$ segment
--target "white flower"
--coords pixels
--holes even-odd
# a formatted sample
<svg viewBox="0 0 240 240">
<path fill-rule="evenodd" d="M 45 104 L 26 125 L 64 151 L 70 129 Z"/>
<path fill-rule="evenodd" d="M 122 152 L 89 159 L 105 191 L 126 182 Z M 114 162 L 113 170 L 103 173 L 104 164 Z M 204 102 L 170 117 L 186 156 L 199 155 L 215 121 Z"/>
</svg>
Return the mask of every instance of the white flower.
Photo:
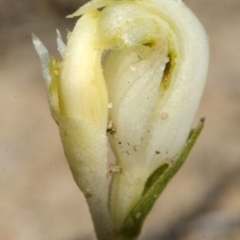
<svg viewBox="0 0 240 240">
<path fill-rule="evenodd" d="M 183 148 L 189 134 L 194 117 L 197 110 L 204 86 L 207 72 L 208 60 L 208 44 L 204 29 L 192 12 L 181 1 L 173 0 L 146 0 L 133 1 L 93 0 L 85 5 L 70 17 L 82 15 L 70 36 L 66 48 L 58 31 L 58 49 L 63 58 L 62 62 L 49 58 L 47 51 L 38 38 L 34 37 L 34 43 L 42 61 L 43 73 L 46 83 L 52 115 L 58 124 L 66 156 L 68 160 L 76 182 L 88 198 L 93 217 L 96 224 L 105 218 L 109 221 L 107 204 L 110 204 L 110 213 L 114 228 L 119 229 L 127 215 L 140 199 L 147 179 L 157 168 L 165 163 L 170 164 Z M 108 200 L 105 190 L 106 181 L 105 177 L 107 160 L 106 155 L 107 135 L 115 156 L 117 173 L 113 177 L 110 198 Z M 101 199 L 102 205 L 102 211 L 94 205 L 98 204 L 96 199 Z M 104 235 L 103 230 L 100 226 L 97 230 L 99 238 Z"/>
</svg>

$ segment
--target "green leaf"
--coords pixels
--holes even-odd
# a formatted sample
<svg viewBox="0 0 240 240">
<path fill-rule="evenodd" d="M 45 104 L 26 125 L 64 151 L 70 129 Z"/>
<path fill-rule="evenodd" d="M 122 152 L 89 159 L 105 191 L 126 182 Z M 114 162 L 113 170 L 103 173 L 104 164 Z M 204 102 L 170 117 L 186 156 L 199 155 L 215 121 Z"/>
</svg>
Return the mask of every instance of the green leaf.
<svg viewBox="0 0 240 240">
<path fill-rule="evenodd" d="M 148 191 L 161 176 L 169 166 L 170 165 L 166 163 L 162 165 L 157 169 L 153 172 L 153 173 L 148 179 L 145 185 L 145 187 L 142 195 L 144 196 L 145 193 L 148 192 Z"/>
<path fill-rule="evenodd" d="M 125 236 L 127 240 L 128 239 L 133 239 L 137 237 L 141 231 L 142 225 L 146 217 L 152 208 L 157 199 L 169 182 L 182 166 L 195 143 L 204 125 L 204 119 L 201 119 L 197 127 L 191 131 L 183 149 L 176 159 L 172 165 L 165 164 L 160 167 L 150 176 L 145 185 L 145 189 L 144 189 L 142 198 L 135 206 L 125 220 L 120 230 L 120 234 Z"/>
</svg>

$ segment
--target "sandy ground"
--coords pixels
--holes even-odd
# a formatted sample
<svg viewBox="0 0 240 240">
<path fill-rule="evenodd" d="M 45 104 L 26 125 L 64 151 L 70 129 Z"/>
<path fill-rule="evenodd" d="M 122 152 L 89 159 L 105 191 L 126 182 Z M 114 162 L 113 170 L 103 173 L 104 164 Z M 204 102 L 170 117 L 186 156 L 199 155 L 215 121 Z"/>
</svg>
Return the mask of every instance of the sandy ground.
<svg viewBox="0 0 240 240">
<path fill-rule="evenodd" d="M 73 27 L 74 20 L 67 20 L 63 17 L 74 11 L 82 3 L 78 1 L 38 0 L 34 1 L 20 0 L 1 0 L 0 5 L 0 139 L 0 239 L 5 240 L 88 240 L 95 239 L 90 216 L 83 196 L 77 188 L 73 180 L 65 159 L 58 134 L 58 130 L 50 115 L 43 81 L 41 75 L 39 61 L 31 42 L 31 32 L 36 33 L 48 47 L 52 54 L 56 54 L 55 29 L 59 28 L 62 32 Z M 183 240 L 234 240 L 240 239 L 240 98 L 240 60 L 240 0 L 185 0 L 186 4 L 193 10 L 203 23 L 209 36 L 211 52 L 211 57 L 208 81 L 201 105 L 196 118 L 195 125 L 200 117 L 207 117 L 206 126 L 197 144 L 189 157 L 187 162 L 170 184 L 155 205 L 145 224 L 140 239 Z"/>
</svg>

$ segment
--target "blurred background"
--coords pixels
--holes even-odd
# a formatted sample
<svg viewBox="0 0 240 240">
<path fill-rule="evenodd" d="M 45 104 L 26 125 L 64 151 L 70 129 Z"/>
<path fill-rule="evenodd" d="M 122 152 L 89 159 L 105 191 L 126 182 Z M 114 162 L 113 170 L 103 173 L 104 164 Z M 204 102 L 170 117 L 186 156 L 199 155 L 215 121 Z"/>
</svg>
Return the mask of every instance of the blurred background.
<svg viewBox="0 0 240 240">
<path fill-rule="evenodd" d="M 56 28 L 60 29 L 65 40 L 66 29 L 72 29 L 76 19 L 65 19 L 65 16 L 73 12 L 85 2 L 74 0 L 37 0 L 33 1 L 23 0 L 0 0 L 0 7 L 0 240 L 95 240 L 90 216 L 83 196 L 74 183 L 63 153 L 57 127 L 50 115 L 43 81 L 41 76 L 39 60 L 31 41 L 31 33 L 37 34 L 48 48 L 52 55 L 58 55 L 56 49 L 55 32 Z M 240 0 L 185 0 L 184 2 L 195 12 L 205 27 L 210 41 L 211 56 L 208 80 L 199 111 L 196 118 L 195 125 L 200 117 L 206 117 L 206 125 L 197 143 L 184 166 L 171 182 L 158 200 L 146 221 L 140 239 L 144 240 L 203 240 L 235 240 L 240 239 L 240 61 Z"/>
</svg>

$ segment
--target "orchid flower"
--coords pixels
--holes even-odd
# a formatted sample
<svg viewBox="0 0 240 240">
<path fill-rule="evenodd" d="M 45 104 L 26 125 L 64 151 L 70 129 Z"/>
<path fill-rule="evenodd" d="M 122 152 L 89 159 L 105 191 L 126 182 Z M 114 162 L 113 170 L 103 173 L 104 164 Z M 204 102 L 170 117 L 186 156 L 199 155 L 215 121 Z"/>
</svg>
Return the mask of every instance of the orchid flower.
<svg viewBox="0 0 240 240">
<path fill-rule="evenodd" d="M 77 184 L 86 197 L 94 223 L 98 239 L 135 239 L 140 231 L 142 223 L 156 199 L 171 177 L 175 174 L 185 159 L 200 131 L 200 126 L 194 134 L 190 134 L 192 124 L 202 95 L 208 68 L 208 41 L 203 27 L 194 14 L 179 0 L 92 0 L 68 17 L 80 17 L 75 27 L 68 37 L 67 46 L 63 42 L 57 30 L 57 44 L 62 60 L 51 57 L 42 42 L 34 35 L 33 42 L 41 60 L 43 76 L 45 80 L 49 103 L 52 115 L 58 125 L 65 154 L 74 178 Z M 115 156 L 115 163 L 108 163 L 107 152 L 108 140 Z M 154 199 L 145 210 L 144 205 L 148 206 L 150 199 Z M 160 190 L 153 196 L 157 186 Z M 112 179 L 109 184 L 108 176 Z M 159 178 L 163 183 L 158 183 Z"/>
</svg>

